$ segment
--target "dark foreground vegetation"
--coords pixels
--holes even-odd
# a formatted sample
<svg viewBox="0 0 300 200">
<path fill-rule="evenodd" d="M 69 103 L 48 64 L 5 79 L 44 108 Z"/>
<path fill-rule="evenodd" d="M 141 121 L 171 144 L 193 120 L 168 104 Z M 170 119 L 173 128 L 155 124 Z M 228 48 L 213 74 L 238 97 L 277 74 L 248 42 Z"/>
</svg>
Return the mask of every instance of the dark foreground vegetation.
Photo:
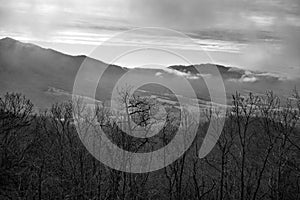
<svg viewBox="0 0 300 200">
<path fill-rule="evenodd" d="M 220 199 L 238 199 L 242 200 L 269 199 L 279 200 L 288 199 L 295 200 L 300 199 L 300 140 L 299 117 L 300 99 L 298 94 L 295 90 L 292 96 L 283 102 L 270 91 L 263 96 L 257 96 L 250 94 L 245 98 L 238 94 L 233 96 L 232 106 L 228 110 L 222 134 L 213 150 L 203 159 L 198 159 L 198 153 L 208 122 L 202 122 L 198 130 L 198 134 L 193 144 L 185 154 L 175 162 L 163 169 L 154 172 L 142 174 L 132 174 L 114 170 L 107 167 L 95 159 L 85 148 L 81 142 L 76 131 L 72 117 L 72 102 L 67 102 L 53 105 L 51 109 L 41 112 L 35 112 L 32 103 L 20 94 L 10 93 L 0 98 L 0 199 L 71 199 L 78 200 L 88 199 L 92 200 L 109 199 L 115 200 L 122 199 Z M 106 127 L 111 137 L 119 132 L 118 128 L 115 123 L 105 118 L 106 113 L 99 108 L 98 118 Z M 135 148 L 136 141 L 128 139 L 117 138 L 115 142 L 129 149 Z M 172 135 L 173 128 L 167 128 L 163 130 L 163 135 Z M 129 107 L 141 105 L 136 102 L 129 101 Z M 149 117 L 143 115 L 142 119 Z M 167 141 L 162 137 L 163 143 Z M 144 125 L 145 121 L 139 121 Z"/>
</svg>

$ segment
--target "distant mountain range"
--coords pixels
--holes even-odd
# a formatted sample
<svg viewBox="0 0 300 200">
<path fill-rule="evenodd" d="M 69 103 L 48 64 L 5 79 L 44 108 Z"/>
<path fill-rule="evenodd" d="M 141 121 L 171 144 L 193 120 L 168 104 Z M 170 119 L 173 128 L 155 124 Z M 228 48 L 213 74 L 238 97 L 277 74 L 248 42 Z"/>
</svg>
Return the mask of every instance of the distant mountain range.
<svg viewBox="0 0 300 200">
<path fill-rule="evenodd" d="M 71 99 L 71 95 L 76 74 L 80 66 L 85 59 L 89 59 L 96 67 L 105 67 L 106 63 L 84 56 L 70 56 L 54 50 L 42 48 L 33 44 L 25 43 L 9 38 L 0 39 L 0 95 L 9 92 L 20 92 L 30 98 L 37 107 L 42 108 L 48 107 L 53 103 Z M 131 69 L 113 65 L 109 66 L 99 84 L 96 98 L 100 100 L 105 100 L 110 98 L 111 91 L 114 85 L 119 78 L 128 71 L 132 70 L 133 77 L 140 78 L 152 76 L 159 76 L 164 80 L 176 84 L 179 78 L 186 78 L 192 85 L 199 99 L 209 101 L 209 95 L 204 81 L 202 76 L 206 76 L 213 79 L 213 75 L 204 72 L 214 64 L 200 64 L 191 66 L 183 66 L 179 65 L 166 67 L 165 69 L 149 69 L 137 68 Z M 250 91 L 254 93 L 262 94 L 267 90 L 272 90 L 283 98 L 287 97 L 295 86 L 300 86 L 300 79 L 290 80 L 275 74 L 263 72 L 256 72 L 232 67 L 228 67 L 220 65 L 216 65 L 224 81 L 229 102 L 230 102 L 231 96 L 236 90 L 244 94 Z M 167 94 L 171 91 L 161 86 L 153 85 L 147 85 L 139 89 L 142 91 L 151 93 L 166 99 L 171 97 Z M 183 88 L 180 95 L 186 96 Z M 202 74 L 199 74 L 197 69 L 201 69 Z"/>
</svg>

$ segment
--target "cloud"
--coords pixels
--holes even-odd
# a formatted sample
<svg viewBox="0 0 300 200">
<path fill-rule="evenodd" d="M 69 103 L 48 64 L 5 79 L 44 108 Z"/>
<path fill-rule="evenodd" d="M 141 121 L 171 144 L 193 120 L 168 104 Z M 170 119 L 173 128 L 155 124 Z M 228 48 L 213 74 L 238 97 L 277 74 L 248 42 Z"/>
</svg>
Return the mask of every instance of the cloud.
<svg viewBox="0 0 300 200">
<path fill-rule="evenodd" d="M 189 33 L 194 37 L 207 38 L 216 38 L 221 40 L 242 41 L 257 37 L 269 38 L 273 38 L 273 25 L 277 24 L 278 20 L 287 18 L 285 23 L 296 24 L 299 17 L 299 0 L 287 0 L 271 1 L 267 0 L 255 1 L 228 0 L 224 1 L 214 0 L 189 0 L 188 2 L 180 0 L 129 0 L 125 1 L 121 0 L 88 0 L 84 1 L 76 0 L 52 0 L 44 2 L 32 0 L 17 0 L 8 1 L 0 0 L 3 1 L 0 5 L 0 25 L 7 30 L 17 31 L 28 31 L 40 37 L 45 36 L 67 27 L 87 29 L 100 29 L 104 26 L 119 27 L 126 26 L 130 27 L 143 26 L 160 26 L 168 28 L 174 28 Z"/>
<path fill-rule="evenodd" d="M 176 70 L 168 68 L 161 68 L 162 72 L 157 72 L 156 71 L 155 76 L 162 77 L 164 77 L 164 74 L 174 75 L 178 77 L 182 77 L 187 79 L 194 80 L 198 79 L 201 77 L 198 74 L 196 75 L 189 73 L 183 72 Z M 166 73 L 163 73 L 164 72 Z"/>
<path fill-rule="evenodd" d="M 261 70 L 271 72 L 278 73 L 289 78 L 296 78 L 300 77 L 300 27 L 295 27 L 287 25 L 281 25 L 283 28 L 278 29 L 277 33 L 281 38 L 280 42 L 275 42 L 270 44 L 260 43 L 256 43 L 248 45 L 243 51 L 243 60 L 247 66 L 251 66 L 255 70 Z"/>
<path fill-rule="evenodd" d="M 257 78 L 253 76 L 252 77 L 244 76 L 243 77 L 242 76 L 240 80 L 239 78 L 239 81 L 244 82 L 248 82 L 252 83 L 257 81 Z"/>
<path fill-rule="evenodd" d="M 236 71 L 241 73 L 243 75 L 239 78 L 235 79 L 229 79 L 227 80 L 232 82 L 249 83 L 253 83 L 259 81 L 266 81 L 271 82 L 286 81 L 287 79 L 287 77 L 285 77 L 279 74 L 267 72 L 252 71 L 239 69 L 234 68 L 229 71 Z"/>
<path fill-rule="evenodd" d="M 161 26 L 169 28 L 173 28 L 183 31 L 194 39 L 228 41 L 237 46 L 236 51 L 240 53 L 241 57 L 241 64 L 253 70 L 259 70 L 279 73 L 290 78 L 300 77 L 300 0 L 285 0 L 271 1 L 267 0 L 253 1 L 227 0 L 228 1 L 208 0 L 192 0 L 187 2 L 179 0 L 155 0 L 151 1 L 145 0 L 131 0 L 129 7 L 133 17 L 130 19 L 141 26 Z M 222 51 L 227 52 L 232 51 L 227 48 Z M 250 79 L 247 78 L 246 81 L 254 81 L 254 78 Z M 242 47 L 235 44 L 244 44 Z"/>
<path fill-rule="evenodd" d="M 222 16 L 223 21 L 233 19 L 238 12 L 229 12 L 234 10 L 238 11 L 237 5 L 239 4 L 237 0 L 225 1 L 209 0 L 205 0 L 199 1 L 195 0 L 187 1 L 189 2 L 178 0 L 156 0 L 152 1 L 144 0 L 131 0 L 129 7 L 132 12 L 132 20 L 133 20 L 142 25 L 148 24 L 154 26 L 166 26 L 171 28 L 188 29 L 198 29 L 197 25 L 198 26 L 206 27 L 219 23 Z M 226 11 L 226 13 L 220 12 L 222 9 Z M 233 4 L 237 4 L 234 7 Z M 226 17 L 227 19 L 223 18 Z"/>
<path fill-rule="evenodd" d="M 267 72 L 263 72 L 261 73 L 257 73 L 256 76 L 259 77 L 266 79 L 264 80 L 277 81 L 284 81 L 288 79 L 288 77 L 280 75 L 281 74 Z"/>
<path fill-rule="evenodd" d="M 233 82 L 248 83 L 253 83 L 258 81 L 259 80 L 254 74 L 250 73 L 247 73 L 243 74 L 241 78 L 235 79 L 234 78 L 228 79 L 228 81 Z"/>
<path fill-rule="evenodd" d="M 271 26 L 276 20 L 284 15 L 299 15 L 299 4 L 298 0 L 289 0 L 271 1 L 267 0 L 255 1 L 228 0 L 224 1 L 214 0 L 192 0 L 188 1 L 176 0 L 154 0 L 150 1 L 146 0 L 130 0 L 129 9 L 131 11 L 132 19 L 143 26 L 147 25 L 158 26 L 162 26 L 172 28 L 177 28 L 183 30 L 202 30 L 206 28 L 225 28 L 229 30 L 236 29 L 246 29 L 250 31 L 254 29 Z"/>
<path fill-rule="evenodd" d="M 37 39 L 51 39 L 57 36 L 61 31 L 96 32 L 109 30 L 113 31 L 124 30 L 125 23 L 121 19 L 122 14 L 127 11 L 118 7 L 120 6 L 124 8 L 124 1 L 117 0 L 103 1 L 88 0 L 84 1 L 76 0 L 67 0 L 63 1 L 57 0 L 44 1 L 26 0 L 17 0 L 8 1 L 0 0 L 0 33 L 3 32 L 12 35 L 12 34 L 24 36 L 24 35 L 34 37 Z"/>
<path fill-rule="evenodd" d="M 157 73 L 156 71 L 155 76 L 161 77 L 163 74 L 164 73 L 158 72 Z"/>
</svg>

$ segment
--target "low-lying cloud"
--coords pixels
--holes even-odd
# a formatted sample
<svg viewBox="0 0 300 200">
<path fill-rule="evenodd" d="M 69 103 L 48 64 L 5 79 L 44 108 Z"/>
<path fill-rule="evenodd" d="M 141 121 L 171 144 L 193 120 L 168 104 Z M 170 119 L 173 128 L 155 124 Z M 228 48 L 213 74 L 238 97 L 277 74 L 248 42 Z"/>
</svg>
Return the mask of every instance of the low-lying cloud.
<svg viewBox="0 0 300 200">
<path fill-rule="evenodd" d="M 241 73 L 241 77 L 239 78 L 229 78 L 228 82 L 229 81 L 232 82 L 249 83 L 254 83 L 260 81 L 276 82 L 283 81 L 287 80 L 289 78 L 280 75 L 280 74 L 271 73 L 267 72 L 252 71 L 244 70 L 246 71 L 240 70 L 238 71 Z"/>
<path fill-rule="evenodd" d="M 167 68 L 162 68 L 162 71 L 158 72 L 155 73 L 155 76 L 162 77 L 164 77 L 164 75 L 174 75 L 178 77 L 182 77 L 187 79 L 194 80 L 199 79 L 200 77 L 198 74 L 194 75 L 196 74 L 192 74 L 189 72 L 184 72 L 173 69 Z"/>
</svg>

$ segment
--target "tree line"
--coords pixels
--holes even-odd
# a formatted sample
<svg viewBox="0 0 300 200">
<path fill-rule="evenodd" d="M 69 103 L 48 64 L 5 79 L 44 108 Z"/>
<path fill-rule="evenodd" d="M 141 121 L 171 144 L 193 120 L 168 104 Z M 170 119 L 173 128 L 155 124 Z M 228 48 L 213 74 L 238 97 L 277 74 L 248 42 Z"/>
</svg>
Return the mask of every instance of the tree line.
<svg viewBox="0 0 300 200">
<path fill-rule="evenodd" d="M 232 103 L 228 107 L 226 115 L 218 118 L 226 117 L 222 133 L 213 150 L 203 159 L 198 159 L 198 152 L 206 132 L 212 112 L 212 107 L 205 109 L 202 114 L 205 119 L 201 122 L 197 130 L 197 135 L 191 147 L 176 161 L 162 169 L 149 173 L 137 174 L 124 172 L 112 169 L 101 163 L 90 154 L 82 143 L 77 133 L 73 113 L 75 103 L 70 101 L 53 104 L 49 109 L 36 112 L 31 101 L 21 94 L 17 93 L 8 93 L 0 97 L 0 199 L 64 199 L 81 200 L 85 199 L 94 200 L 110 199 L 114 200 L 123 199 L 167 199 L 171 200 L 192 199 L 209 199 L 228 200 L 232 199 L 247 200 L 269 199 L 276 200 L 289 199 L 293 200 L 300 199 L 300 112 L 300 98 L 296 89 L 289 98 L 282 100 L 271 91 L 263 95 L 255 95 L 251 93 L 246 96 L 237 93 L 232 96 Z M 178 116 L 184 117 L 189 113 L 180 113 L 171 105 L 166 105 L 167 116 L 165 124 L 157 137 L 138 139 L 128 136 L 121 130 L 120 125 L 112 119 L 110 111 L 100 104 L 96 109 L 95 116 L 99 125 L 113 142 L 128 151 L 139 152 L 161 148 L 172 140 L 177 130 L 178 122 Z M 125 116 L 120 123 L 125 123 L 127 128 L 134 129 L 129 121 L 131 117 L 136 125 L 146 129 L 154 125 L 149 116 L 155 108 L 156 103 L 145 97 L 132 97 L 124 92 L 120 101 L 125 111 Z M 186 127 L 191 126 L 187 122 Z"/>
</svg>

